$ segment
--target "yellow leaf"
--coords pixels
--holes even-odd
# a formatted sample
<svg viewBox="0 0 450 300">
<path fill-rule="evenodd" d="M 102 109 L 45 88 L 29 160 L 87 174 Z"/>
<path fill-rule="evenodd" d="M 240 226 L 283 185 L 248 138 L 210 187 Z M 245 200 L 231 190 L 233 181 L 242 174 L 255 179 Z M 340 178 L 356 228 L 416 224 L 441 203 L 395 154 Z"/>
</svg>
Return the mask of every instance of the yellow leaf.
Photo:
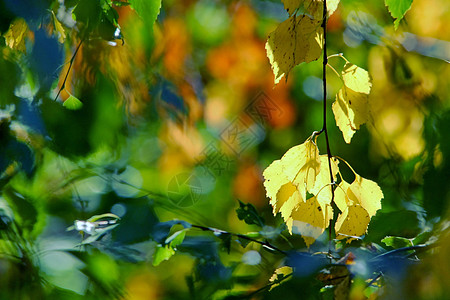
<svg viewBox="0 0 450 300">
<path fill-rule="evenodd" d="M 5 39 L 7 45 L 12 49 L 14 49 L 22 52 L 26 52 L 25 41 L 26 34 L 28 30 L 28 27 L 24 19 L 20 18 L 16 19 L 11 23 L 9 28 L 7 32 L 3 35 Z"/>
<path fill-rule="evenodd" d="M 349 237 L 358 237 L 364 235 L 367 229 L 368 225 L 370 221 L 370 217 L 367 212 L 362 206 L 358 205 L 353 205 L 346 208 L 339 216 L 335 224 L 336 236 L 337 239 L 343 239 Z"/>
<path fill-rule="evenodd" d="M 370 218 L 376 214 L 377 210 L 381 209 L 381 201 L 384 197 L 382 191 L 376 182 L 366 179 L 362 177 L 355 173 L 355 179 L 349 187 L 347 191 L 347 194 L 350 200 L 357 204 L 361 205 L 367 212 Z"/>
<path fill-rule="evenodd" d="M 316 177 L 320 171 L 321 166 L 321 162 L 319 158 L 319 151 L 316 144 L 310 138 L 302 144 L 295 146 L 288 150 L 281 159 L 283 172 L 286 176 L 297 188 L 303 198 L 306 198 L 306 191 L 311 191 L 315 185 Z"/>
<path fill-rule="evenodd" d="M 362 68 L 350 63 L 346 63 L 343 69 L 342 74 L 342 78 L 345 86 L 349 88 L 355 92 L 369 94 L 372 86 L 371 80 L 368 72 Z"/>
<path fill-rule="evenodd" d="M 287 20 L 281 23 L 269 36 L 266 45 L 267 56 L 269 59 L 275 78 L 275 85 L 279 82 L 283 76 L 287 75 L 294 66 L 303 62 L 310 62 L 318 59 L 322 51 L 323 39 L 323 30 L 320 26 L 322 20 L 316 20 L 304 15 L 297 16 L 293 15 Z"/>
<path fill-rule="evenodd" d="M 270 199 L 270 203 L 273 207 L 273 211 L 274 215 L 278 212 L 282 204 L 282 203 L 278 204 L 277 195 L 281 187 L 290 182 L 289 181 L 284 173 L 283 173 L 281 160 L 276 160 L 264 170 L 263 175 L 265 179 L 264 184 L 266 191 L 266 196 Z M 289 198 L 292 194 L 288 195 L 284 195 L 285 192 L 283 192 L 279 195 L 285 199 Z"/>
<path fill-rule="evenodd" d="M 332 196 L 331 185 L 330 186 L 331 181 L 328 162 L 328 155 L 320 155 L 319 160 L 320 158 L 320 171 L 317 175 L 316 180 L 314 186 L 309 192 L 316 195 L 318 201 L 321 205 L 330 204 Z M 335 158 L 331 158 L 331 164 L 333 172 L 333 177 L 335 181 L 338 171 L 339 173 L 338 163 L 340 162 Z"/>
<path fill-rule="evenodd" d="M 66 35 L 65 31 L 62 25 L 56 17 L 53 11 L 52 12 L 52 17 L 54 28 L 58 34 L 58 40 L 61 44 L 64 43 L 66 36 Z"/>
<path fill-rule="evenodd" d="M 281 0 L 284 4 L 285 9 L 286 9 L 290 16 L 295 13 L 296 10 L 300 8 L 304 8 L 304 12 L 309 14 L 313 16 L 313 17 L 317 19 L 321 19 L 323 15 L 323 0 Z M 339 4 L 340 0 L 327 0 L 327 8 L 328 16 L 331 16 L 337 8 L 338 4 Z"/>
<path fill-rule="evenodd" d="M 287 276 L 291 275 L 293 273 L 293 269 L 291 267 L 287 266 L 282 266 L 284 267 L 277 268 L 274 273 L 269 280 L 269 282 L 273 283 L 270 288 L 269 291 L 276 287 L 277 286 L 279 286 L 283 281 L 288 280 Z"/>
<path fill-rule="evenodd" d="M 329 221 L 333 215 L 331 206 L 327 205 L 323 206 L 317 201 L 316 197 L 311 197 L 304 202 L 299 204 L 297 208 L 293 211 L 291 216 L 292 220 L 292 228 L 288 228 L 290 232 L 296 234 L 300 234 L 308 247 L 322 234 L 329 225 Z"/>
<path fill-rule="evenodd" d="M 369 117 L 368 95 L 363 93 L 356 92 L 345 86 L 341 88 L 336 96 L 336 101 L 333 103 L 332 108 L 335 118 L 337 124 L 343 134 L 344 139 L 346 143 L 350 143 L 352 137 L 362 124 L 366 123 Z"/>
<path fill-rule="evenodd" d="M 347 195 L 348 187 L 349 189 L 350 184 L 343 180 L 342 181 L 335 190 L 334 202 L 341 212 L 343 212 L 348 206 L 352 205 L 351 201 Z"/>
<path fill-rule="evenodd" d="M 277 208 L 278 206 L 280 211 L 283 218 L 286 222 L 290 218 L 293 210 L 298 207 L 300 203 L 304 202 L 304 199 L 292 183 L 287 183 L 281 187 L 277 195 L 276 202 L 277 200 Z"/>
</svg>

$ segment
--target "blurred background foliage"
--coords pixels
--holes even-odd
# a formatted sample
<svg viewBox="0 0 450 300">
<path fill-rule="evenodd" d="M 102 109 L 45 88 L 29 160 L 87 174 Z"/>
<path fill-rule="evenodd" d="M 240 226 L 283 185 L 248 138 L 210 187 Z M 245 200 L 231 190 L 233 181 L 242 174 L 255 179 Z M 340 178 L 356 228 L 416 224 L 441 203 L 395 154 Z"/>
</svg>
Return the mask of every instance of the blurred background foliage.
<svg viewBox="0 0 450 300">
<path fill-rule="evenodd" d="M 378 182 L 384 193 L 382 208 L 373 219 L 365 238 L 348 243 L 338 242 L 330 260 L 314 253 L 329 252 L 326 232 L 309 250 L 299 236 L 289 236 L 280 217 L 273 217 L 262 183 L 262 172 L 272 161 L 322 127 L 321 61 L 302 64 L 275 88 L 264 46 L 268 34 L 288 16 L 280 1 L 245 0 L 241 1 L 107 0 L 1 0 L 0 11 L 0 299 L 278 299 L 368 299 L 449 299 L 450 272 L 449 202 L 450 196 L 450 84 L 449 2 L 442 0 L 415 0 L 396 31 L 391 17 L 382 0 L 343 0 L 328 22 L 328 54 L 343 53 L 350 61 L 368 70 L 374 82 L 370 98 L 373 120 L 356 133 L 350 146 L 345 143 L 330 114 L 329 127 L 332 153 L 346 159 L 360 175 Z M 281 285 L 272 277 L 276 268 L 285 265 L 293 267 L 295 276 Z M 332 99 L 342 84 L 333 72 L 328 72 L 328 96 Z M 424 247 L 396 254 L 394 249 L 420 245 Z M 339 58 L 330 58 L 331 66 L 344 64 Z M 325 153 L 324 139 L 319 139 L 319 148 Z M 317 270 L 332 275 L 318 277 Z M 351 271 L 337 271 L 338 264 Z M 343 282 L 331 277 L 341 275 Z"/>
</svg>

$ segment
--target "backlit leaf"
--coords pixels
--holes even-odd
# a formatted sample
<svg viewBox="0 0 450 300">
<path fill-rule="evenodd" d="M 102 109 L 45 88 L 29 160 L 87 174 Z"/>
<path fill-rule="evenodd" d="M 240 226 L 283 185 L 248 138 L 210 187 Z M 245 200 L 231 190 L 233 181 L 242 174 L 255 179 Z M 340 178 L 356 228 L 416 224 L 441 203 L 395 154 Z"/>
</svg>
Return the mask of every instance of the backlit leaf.
<svg viewBox="0 0 450 300">
<path fill-rule="evenodd" d="M 368 72 L 362 68 L 350 63 L 346 63 L 343 69 L 342 74 L 342 78 L 345 86 L 351 89 L 355 92 L 369 94 L 372 86 L 371 80 Z"/>
<path fill-rule="evenodd" d="M 335 117 L 336 123 L 343 134 L 344 140 L 349 144 L 354 134 L 360 127 L 360 126 L 368 121 L 369 116 L 368 95 L 363 93 L 355 92 L 345 86 L 341 88 L 336 96 L 336 101 L 332 104 L 332 109 Z"/>
<path fill-rule="evenodd" d="M 28 28 L 27 24 L 24 19 L 19 18 L 17 19 L 16 19 L 11 23 L 9 28 L 7 32 L 3 35 L 5 39 L 7 46 L 11 48 L 22 52 L 26 52 L 25 41 L 26 34 L 28 30 Z"/>
<path fill-rule="evenodd" d="M 329 221 L 333 215 L 332 211 L 331 206 L 325 205 L 320 205 L 316 198 L 317 197 L 311 197 L 304 202 L 300 203 L 297 208 L 293 211 L 291 216 L 292 220 L 292 228 L 290 231 L 295 234 L 300 234 L 308 247 L 323 233 L 328 226 Z"/>
<path fill-rule="evenodd" d="M 392 247 L 396 249 L 406 247 L 412 246 L 413 245 L 411 241 L 411 240 L 401 237 L 392 236 L 388 236 L 380 240 L 387 246 L 388 246 Z"/>
<path fill-rule="evenodd" d="M 377 183 L 368 179 L 364 178 L 355 173 L 355 179 L 349 187 L 347 194 L 350 200 L 362 206 L 367 212 L 370 217 L 373 217 L 376 213 L 381 207 L 381 200 L 384 198 L 383 193 Z"/>
<path fill-rule="evenodd" d="M 302 144 L 295 146 L 288 150 L 281 159 L 283 172 L 285 174 L 289 181 L 295 185 L 303 197 L 306 198 L 306 191 L 310 191 L 314 188 L 316 177 L 320 171 L 321 166 L 321 162 L 319 158 L 319 151 L 316 144 L 312 139 L 309 139 Z"/>
<path fill-rule="evenodd" d="M 74 96 L 70 94 L 69 95 L 71 96 L 64 101 L 63 106 L 70 110 L 76 110 L 80 109 L 83 105 L 83 104 L 79 99 Z"/>
<path fill-rule="evenodd" d="M 158 15 L 159 15 L 161 7 L 161 0 L 154 0 L 150 1 L 146 0 L 130 0 L 131 7 L 136 11 L 139 16 L 149 24 L 153 24 L 156 20 Z"/>
<path fill-rule="evenodd" d="M 295 13 L 298 8 L 303 8 L 305 13 L 312 15 L 315 19 L 321 19 L 323 15 L 323 0 L 282 0 L 285 8 L 290 16 Z M 338 4 L 339 4 L 340 0 L 327 0 L 327 8 L 328 16 L 331 16 L 337 8 Z"/>
<path fill-rule="evenodd" d="M 368 225 L 370 221 L 370 217 L 366 210 L 362 206 L 358 205 L 353 205 L 346 208 L 339 216 L 337 220 L 335 225 L 336 235 L 337 239 L 343 239 L 349 237 L 358 237 L 364 235 L 367 229 Z"/>
<path fill-rule="evenodd" d="M 390 13 L 392 17 L 396 19 L 394 22 L 394 26 L 396 30 L 397 29 L 401 20 L 409 9 L 411 8 L 411 3 L 412 5 L 413 0 L 385 0 L 385 5 L 387 6 Z"/>
<path fill-rule="evenodd" d="M 51 11 L 52 15 L 52 19 L 54 28 L 57 33 L 58 36 L 58 40 L 61 44 L 64 43 L 64 42 L 66 38 L 66 34 L 64 29 L 62 25 L 56 17 L 53 11 Z"/>
<path fill-rule="evenodd" d="M 332 196 L 331 185 L 330 186 L 331 181 L 329 169 L 328 164 L 328 155 L 320 155 L 320 172 L 317 174 L 316 179 L 314 186 L 309 192 L 316 195 L 318 201 L 321 205 L 330 204 Z M 338 165 L 339 161 L 335 158 L 331 158 L 331 164 L 333 172 L 333 178 L 336 179 L 336 176 L 339 170 Z"/>
<path fill-rule="evenodd" d="M 158 245 L 153 256 L 153 266 L 158 266 L 162 261 L 167 260 L 175 254 L 175 250 L 171 247 L 168 245 L 163 246 L 159 245 Z"/>
<path fill-rule="evenodd" d="M 288 279 L 286 278 L 291 275 L 293 272 L 292 268 L 288 266 L 282 266 L 284 267 L 277 268 L 274 273 L 269 280 L 269 282 L 273 283 L 270 288 L 269 291 L 278 286 L 284 281 Z"/>
<path fill-rule="evenodd" d="M 290 70 L 295 66 L 303 62 L 310 62 L 318 59 L 322 51 L 323 39 L 323 30 L 320 26 L 321 20 L 312 19 L 306 15 L 296 16 L 294 15 L 279 25 L 276 30 L 270 33 L 266 44 L 267 58 L 268 56 L 275 78 L 275 85 L 279 82 L 283 76 L 287 76 Z"/>
</svg>

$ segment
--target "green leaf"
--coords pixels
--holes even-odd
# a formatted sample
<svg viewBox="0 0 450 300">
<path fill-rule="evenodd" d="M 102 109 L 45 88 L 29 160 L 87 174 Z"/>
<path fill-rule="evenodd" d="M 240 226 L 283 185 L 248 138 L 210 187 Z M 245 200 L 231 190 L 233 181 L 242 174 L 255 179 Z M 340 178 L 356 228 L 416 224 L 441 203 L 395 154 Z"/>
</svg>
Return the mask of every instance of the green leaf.
<svg viewBox="0 0 450 300">
<path fill-rule="evenodd" d="M 64 101 L 63 106 L 70 110 L 76 110 L 80 109 L 83 105 L 83 104 L 79 99 L 74 96 L 70 94 L 69 95 L 71 96 Z"/>
<path fill-rule="evenodd" d="M 183 242 L 184 238 L 185 238 L 186 232 L 185 230 L 181 230 L 176 232 L 166 239 L 165 244 L 167 244 L 172 248 L 174 249 Z"/>
<path fill-rule="evenodd" d="M 121 218 L 116 215 L 111 213 L 104 213 L 106 214 L 96 215 L 95 215 L 89 218 L 87 221 L 91 222 L 95 222 L 100 220 L 102 219 L 109 218 L 118 220 Z"/>
<path fill-rule="evenodd" d="M 131 7 L 136 11 L 139 16 L 149 24 L 154 25 L 152 24 L 156 21 L 158 14 L 159 16 L 161 5 L 161 0 L 130 0 Z"/>
<path fill-rule="evenodd" d="M 412 246 L 412 244 L 410 240 L 402 237 L 390 236 L 384 237 L 381 241 L 387 246 L 393 247 L 395 249 Z"/>
<path fill-rule="evenodd" d="M 433 232 L 429 231 L 425 231 L 416 236 L 412 241 L 412 242 L 414 245 L 425 244 L 433 234 Z"/>
<path fill-rule="evenodd" d="M 158 266 L 162 261 L 167 260 L 172 256 L 175 254 L 175 250 L 168 245 L 164 246 L 158 245 L 154 254 L 153 261 L 153 266 Z"/>
<path fill-rule="evenodd" d="M 396 19 L 394 22 L 394 26 L 396 30 L 397 29 L 401 20 L 410 8 L 413 1 L 414 0 L 385 0 L 385 5 L 387 6 L 390 13 L 392 17 Z"/>
<path fill-rule="evenodd" d="M 239 201 L 239 208 L 236 209 L 237 217 L 238 215 L 239 220 L 244 220 L 247 224 L 252 225 L 252 224 L 260 226 L 264 226 L 264 218 L 260 217 L 256 209 L 252 204 L 248 203 L 249 204 L 244 204 L 243 202 Z"/>
</svg>

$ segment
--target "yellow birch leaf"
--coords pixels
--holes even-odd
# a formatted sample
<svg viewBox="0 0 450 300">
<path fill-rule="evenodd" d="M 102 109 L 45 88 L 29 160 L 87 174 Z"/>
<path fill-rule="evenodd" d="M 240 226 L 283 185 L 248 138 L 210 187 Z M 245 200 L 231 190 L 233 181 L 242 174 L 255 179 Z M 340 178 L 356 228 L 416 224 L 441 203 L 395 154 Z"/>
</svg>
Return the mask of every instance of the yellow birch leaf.
<svg viewBox="0 0 450 300">
<path fill-rule="evenodd" d="M 278 286 L 283 282 L 286 280 L 290 279 L 286 277 L 293 273 L 293 269 L 291 267 L 287 266 L 282 266 L 284 267 L 277 268 L 274 273 L 269 280 L 269 282 L 273 283 L 270 288 L 269 291 Z"/>
<path fill-rule="evenodd" d="M 274 82 L 277 84 L 283 76 L 287 75 L 293 67 L 303 62 L 310 62 L 318 59 L 321 53 L 323 44 L 323 30 L 320 26 L 322 20 L 316 20 L 304 15 L 297 16 L 293 15 L 287 20 L 281 23 L 273 32 L 269 34 L 266 44 L 266 50 L 275 78 Z"/>
<path fill-rule="evenodd" d="M 280 211 L 283 218 L 286 222 L 291 216 L 294 209 L 298 207 L 301 202 L 305 201 L 292 183 L 287 183 L 281 187 L 278 193 L 276 198 L 277 202 L 276 204 Z"/>
<path fill-rule="evenodd" d="M 316 177 L 314 187 L 309 191 L 316 196 L 318 201 L 321 205 L 330 204 L 332 196 L 330 172 L 329 173 L 328 155 L 320 155 L 319 160 L 320 158 L 320 170 Z M 338 166 L 339 162 L 336 158 L 332 158 L 331 163 L 333 174 L 334 181 L 336 177 L 339 170 Z"/>
<path fill-rule="evenodd" d="M 273 211 L 274 215 L 278 212 L 282 204 L 277 204 L 278 200 L 277 199 L 277 194 L 282 186 L 290 182 L 289 181 L 282 171 L 282 164 L 281 160 L 275 160 L 264 170 L 263 175 L 265 179 L 264 184 L 266 191 L 266 196 L 270 199 L 270 203 L 273 207 Z M 289 198 L 292 194 L 286 196 Z M 285 195 L 282 196 L 286 197 Z"/>
<path fill-rule="evenodd" d="M 21 18 L 17 18 L 19 19 L 16 19 L 11 23 L 9 28 L 7 32 L 3 35 L 5 39 L 7 46 L 11 48 L 25 53 L 26 52 L 25 41 L 26 34 L 28 30 L 28 27 L 25 20 Z"/>
<path fill-rule="evenodd" d="M 350 200 L 351 200 L 356 204 L 358 204 L 365 209 L 370 217 L 374 216 L 376 214 L 377 210 L 381 209 L 381 201 L 384 197 L 382 191 L 376 182 L 366 179 L 362 177 L 355 173 L 355 179 L 349 187 L 347 191 L 347 194 Z"/>
<path fill-rule="evenodd" d="M 65 30 L 64 29 L 62 25 L 56 17 L 53 11 L 52 12 L 52 17 L 54 28 L 58 34 L 58 41 L 62 44 L 64 43 L 66 36 Z"/>
<path fill-rule="evenodd" d="M 352 137 L 362 124 L 366 123 L 369 117 L 368 96 L 367 94 L 356 92 L 345 86 L 341 88 L 336 96 L 336 101 L 333 103 L 332 108 L 337 125 L 343 134 L 344 139 L 346 143 L 350 143 Z"/>
<path fill-rule="evenodd" d="M 347 195 L 348 188 L 350 187 L 350 184 L 343 180 L 337 187 L 335 190 L 334 202 L 341 212 L 343 212 L 347 207 L 352 205 L 351 201 Z"/>
<path fill-rule="evenodd" d="M 367 229 L 368 225 L 370 221 L 370 217 L 366 210 L 362 206 L 358 205 L 353 205 L 346 208 L 339 216 L 335 224 L 336 236 L 337 239 L 342 239 L 353 236 L 358 237 L 364 235 Z M 351 241 L 352 239 L 347 240 Z"/>
<path fill-rule="evenodd" d="M 372 86 L 371 80 L 368 72 L 362 68 L 359 67 L 351 63 L 345 63 L 342 73 L 342 78 L 345 86 L 356 92 L 360 93 L 369 94 Z"/>
<path fill-rule="evenodd" d="M 332 208 L 328 205 L 324 207 L 317 201 L 316 197 L 311 197 L 304 202 L 300 203 L 297 208 L 293 211 L 291 216 L 292 220 L 292 228 L 287 227 L 291 233 L 296 234 L 300 234 L 308 247 L 315 242 L 315 241 L 325 230 L 328 226 L 329 221 L 332 217 Z"/>
<path fill-rule="evenodd" d="M 282 0 L 283 3 L 286 10 L 290 16 L 296 12 L 300 8 L 304 8 L 304 12 L 309 14 L 313 16 L 314 18 L 318 19 L 322 19 L 323 13 L 323 0 Z M 327 8 L 328 16 L 331 16 L 337 8 L 338 4 L 339 4 L 340 0 L 327 0 Z"/>
<path fill-rule="evenodd" d="M 289 180 L 295 185 L 296 185 L 298 190 L 303 197 L 303 199 L 306 198 L 306 191 L 311 191 L 315 184 L 317 174 L 320 172 L 320 167 L 319 151 L 316 144 L 310 138 L 302 144 L 293 147 L 286 152 L 281 159 L 282 163 L 283 172 Z"/>
</svg>

